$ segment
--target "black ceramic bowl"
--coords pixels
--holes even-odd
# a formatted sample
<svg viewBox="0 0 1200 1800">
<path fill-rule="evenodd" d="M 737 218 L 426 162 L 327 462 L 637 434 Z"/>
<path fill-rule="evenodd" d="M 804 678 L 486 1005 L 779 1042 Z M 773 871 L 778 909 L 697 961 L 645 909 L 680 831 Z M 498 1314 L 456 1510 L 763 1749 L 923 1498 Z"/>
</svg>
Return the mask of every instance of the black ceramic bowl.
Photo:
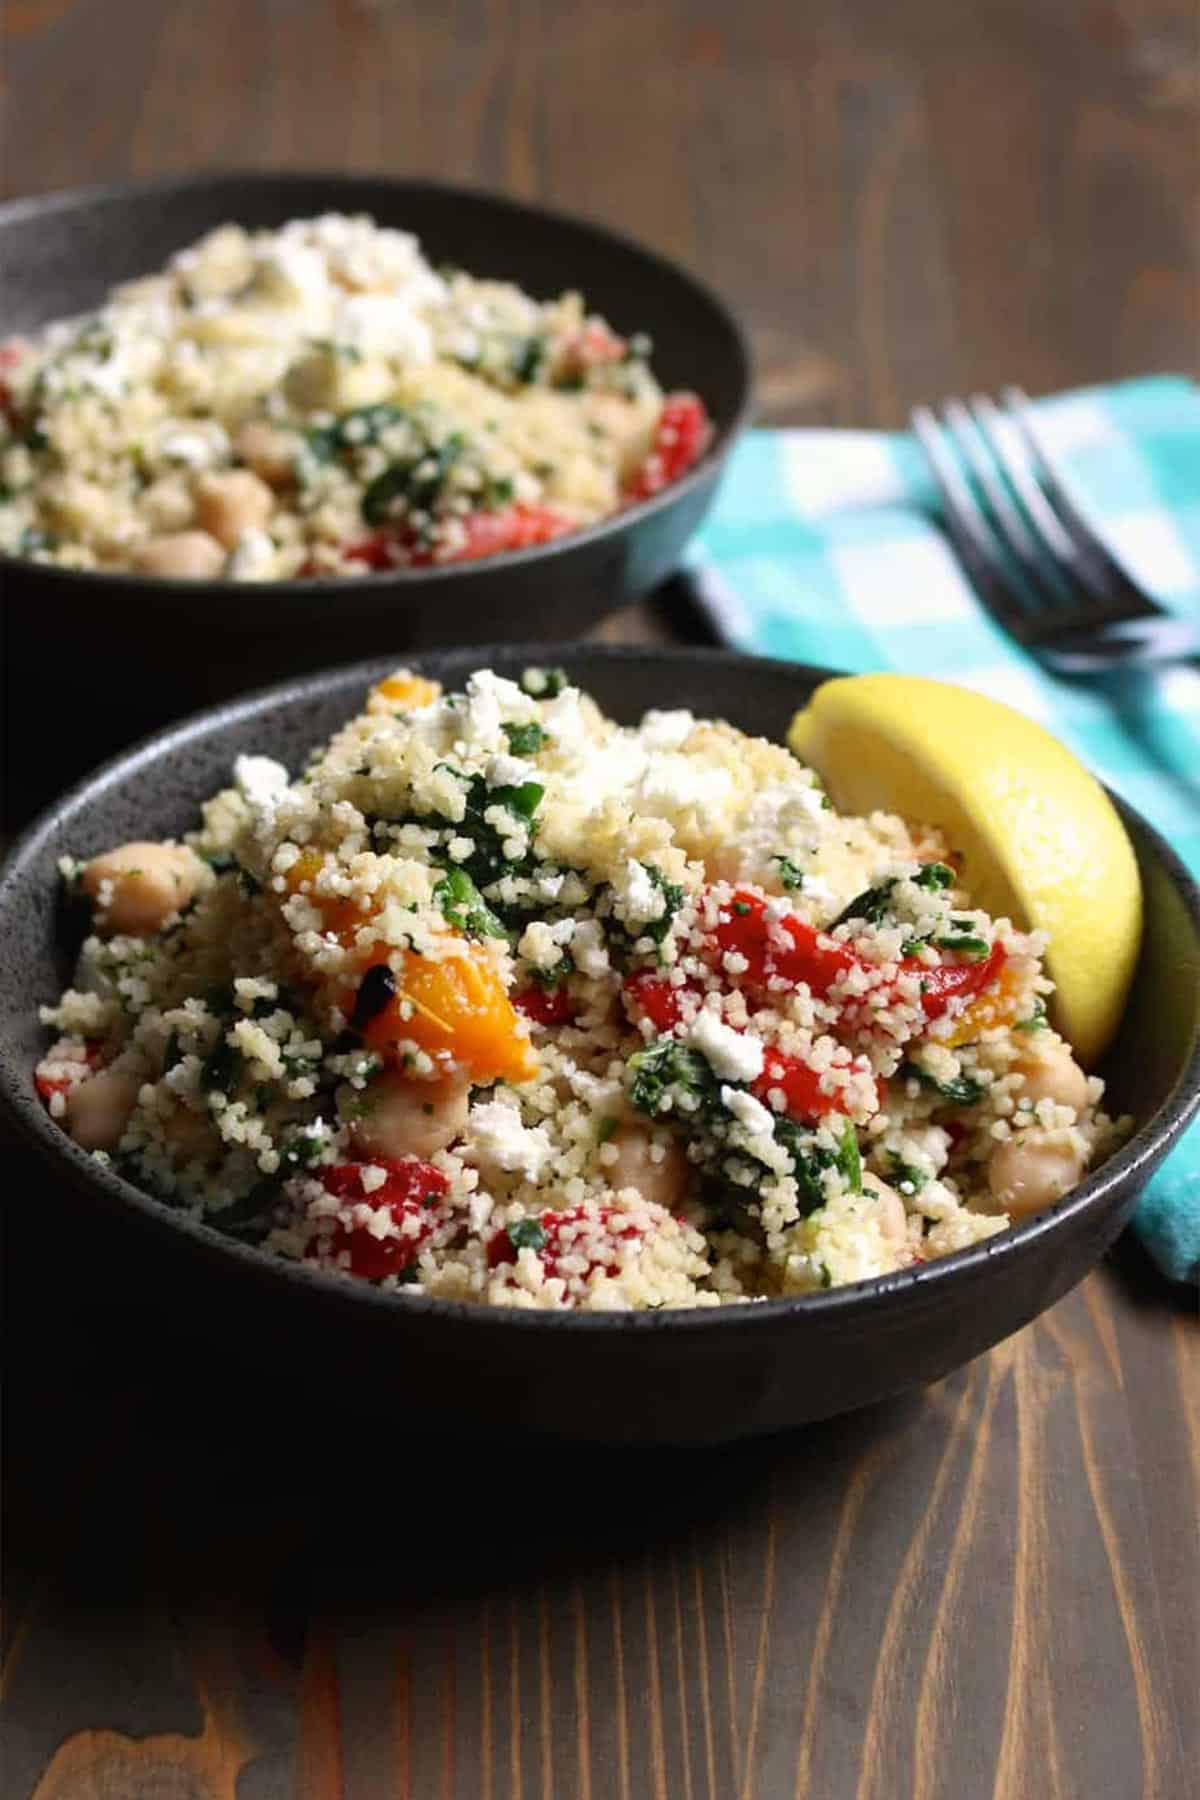
<svg viewBox="0 0 1200 1800">
<path fill-rule="evenodd" d="M 174 252 L 228 220 L 259 229 L 325 211 L 360 212 L 418 235 L 431 259 L 514 281 L 537 297 L 575 287 L 621 331 L 646 330 L 654 341 L 654 367 L 664 387 L 699 391 L 715 424 L 713 444 L 697 466 L 660 495 L 560 541 L 470 564 L 347 579 L 259 584 L 178 581 L 70 571 L 0 556 L 0 593 L 13 753 L 47 710 L 87 705 L 96 751 L 61 769 L 57 786 L 146 730 L 253 685 L 355 657 L 489 638 L 575 638 L 603 615 L 639 598 L 670 574 L 711 503 L 725 459 L 751 403 L 749 351 L 740 327 L 715 295 L 685 271 L 607 229 L 495 196 L 426 182 L 342 175 L 228 173 L 54 194 L 0 206 L 0 259 L 6 272 L 0 336 L 94 308 L 114 284 L 160 268 Z"/>
<path fill-rule="evenodd" d="M 55 859 L 190 827 L 200 801 L 225 782 L 235 754 L 259 750 L 296 767 L 308 749 L 357 709 L 378 664 L 340 670 L 232 703 L 153 739 L 90 778 L 25 836 L 0 883 L 0 929 L 4 974 L 0 1043 L 0 1092 L 23 1131 L 46 1155 L 49 1176 L 73 1187 L 89 1210 L 111 1215 L 114 1258 L 126 1243 L 117 1226 L 138 1227 L 155 1249 L 153 1287 L 175 1319 L 220 1320 L 220 1338 L 290 1373 L 307 1368 L 343 1398 L 369 1386 L 377 1403 L 391 1402 L 407 1423 L 625 1444 L 702 1444 L 786 1429 L 936 1379 L 1028 1322 L 1078 1281 L 1121 1230 L 1147 1177 L 1200 1105 L 1200 894 L 1168 847 L 1136 815 L 1123 808 L 1145 883 L 1147 930 L 1128 1013 L 1106 1069 L 1114 1106 L 1133 1112 L 1138 1130 L 1122 1149 L 1063 1202 L 1017 1229 L 918 1269 L 822 1293 L 727 1309 L 656 1313 L 544 1315 L 387 1294 L 238 1246 L 134 1189 L 75 1149 L 34 1098 L 32 1072 L 45 1041 L 36 1006 L 56 994 L 69 970 L 73 948 L 63 941 Z M 631 722 L 651 705 L 688 706 L 777 739 L 825 671 L 702 651 L 647 651 L 575 647 L 562 660 L 614 716 Z M 417 666 L 454 683 L 479 665 L 515 675 L 541 652 L 509 646 L 429 655 Z"/>
</svg>

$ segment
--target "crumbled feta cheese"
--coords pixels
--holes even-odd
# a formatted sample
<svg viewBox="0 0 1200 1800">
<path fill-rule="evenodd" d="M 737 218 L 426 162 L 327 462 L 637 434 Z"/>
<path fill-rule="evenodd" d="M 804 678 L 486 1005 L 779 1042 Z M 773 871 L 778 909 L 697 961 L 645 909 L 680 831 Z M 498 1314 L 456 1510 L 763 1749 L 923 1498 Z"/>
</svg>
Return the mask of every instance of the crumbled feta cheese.
<svg viewBox="0 0 1200 1800">
<path fill-rule="evenodd" d="M 696 722 L 693 714 L 685 709 L 663 710 L 652 709 L 645 714 L 640 727 L 639 735 L 646 746 L 653 750 L 666 750 L 677 749 L 689 735 Z"/>
<path fill-rule="evenodd" d="M 496 754 L 490 758 L 487 766 L 486 779 L 488 787 L 518 787 L 535 776 L 536 771 L 530 763 L 519 758 L 504 754 Z"/>
<path fill-rule="evenodd" d="M 582 974 L 593 979 L 602 977 L 610 969 L 610 961 L 600 924 L 595 919 L 586 919 L 578 922 L 571 941 L 573 958 L 577 967 Z"/>
<path fill-rule="evenodd" d="M 526 1180 L 537 1183 L 554 1153 L 548 1133 L 543 1126 L 525 1127 L 517 1109 L 503 1101 L 491 1101 L 473 1106 L 469 1114 L 467 1138 L 470 1154 L 484 1166 L 490 1165 L 506 1172 L 519 1174 Z"/>
<path fill-rule="evenodd" d="M 630 858 L 625 865 L 624 880 L 619 891 L 626 919 L 632 923 L 648 923 L 662 918 L 666 908 L 666 898 L 660 887 L 656 885 L 644 864 Z"/>
<path fill-rule="evenodd" d="M 773 1114 L 752 1095 L 742 1090 L 723 1085 L 720 1090 L 721 1102 L 740 1124 L 753 1136 L 771 1134 L 773 1129 Z"/>
<path fill-rule="evenodd" d="M 286 768 L 274 759 L 258 755 L 239 755 L 234 762 L 234 781 L 239 791 L 250 806 L 257 811 L 269 811 L 277 804 L 289 786 L 289 777 Z"/>
<path fill-rule="evenodd" d="M 517 946 L 519 955 L 534 966 L 544 969 L 553 968 L 561 959 L 564 946 L 571 942 L 576 930 L 576 920 L 564 919 L 550 924 L 540 921 L 531 922 L 526 928 Z"/>
<path fill-rule="evenodd" d="M 725 1081 L 748 1082 L 754 1080 L 763 1070 L 764 1050 L 762 1042 L 751 1034 L 734 1030 L 709 1009 L 701 1009 L 689 1029 L 686 1041 L 706 1058 L 718 1078 Z"/>
</svg>

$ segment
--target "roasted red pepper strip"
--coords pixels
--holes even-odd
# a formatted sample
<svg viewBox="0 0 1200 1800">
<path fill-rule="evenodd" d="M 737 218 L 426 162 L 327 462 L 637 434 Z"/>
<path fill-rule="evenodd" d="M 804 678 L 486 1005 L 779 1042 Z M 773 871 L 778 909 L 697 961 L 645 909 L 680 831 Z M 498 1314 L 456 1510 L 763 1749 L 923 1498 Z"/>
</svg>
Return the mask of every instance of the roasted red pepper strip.
<svg viewBox="0 0 1200 1800">
<path fill-rule="evenodd" d="M 1006 952 L 1001 944 L 995 942 L 986 958 L 977 961 L 956 964 L 944 963 L 937 967 L 927 968 L 914 959 L 906 958 L 899 964 L 903 972 L 917 975 L 922 985 L 921 1004 L 927 1018 L 933 1020 L 944 1014 L 953 999 L 974 996 L 996 979 L 1006 959 Z"/>
<path fill-rule="evenodd" d="M 859 963 L 849 946 L 833 940 L 790 913 L 772 919 L 765 898 L 739 888 L 722 911 L 713 939 L 721 953 L 736 952 L 746 959 L 747 969 L 731 978 L 736 984 L 764 998 L 769 996 L 772 981 L 781 981 L 792 987 L 804 981 L 815 996 L 823 997 L 836 980 Z"/>
<path fill-rule="evenodd" d="M 582 1206 L 559 1211 L 547 1210 L 540 1213 L 538 1221 L 543 1234 L 543 1242 L 535 1253 L 549 1277 L 559 1274 L 560 1258 L 574 1250 L 574 1242 L 564 1244 L 561 1237 L 565 1226 L 592 1217 Z M 490 1268 L 517 1261 L 517 1251 L 505 1229 L 493 1236 L 488 1246 L 487 1259 Z M 585 1281 L 599 1268 L 608 1273 L 615 1273 L 619 1265 L 615 1259 L 597 1258 L 588 1262 L 582 1277 Z M 643 1227 L 631 1223 L 616 1231 L 615 1236 L 621 1240 L 638 1239 L 644 1235 Z M 599 1210 L 599 1223 L 608 1227 L 614 1209 L 602 1206 Z"/>
<path fill-rule="evenodd" d="M 680 1022 L 682 1015 L 682 999 L 688 988 L 674 986 L 669 979 L 650 970 L 630 975 L 624 983 L 623 990 L 627 1006 L 649 1018 L 659 1033 L 669 1032 Z"/>
<path fill-rule="evenodd" d="M 532 1021 L 547 1027 L 562 1025 L 570 1022 L 574 1016 L 574 1007 L 565 985 L 546 987 L 534 984 L 512 995 L 513 1006 Z"/>
<path fill-rule="evenodd" d="M 374 1281 L 405 1270 L 416 1258 L 421 1245 L 432 1233 L 434 1223 L 427 1206 L 444 1196 L 450 1185 L 447 1177 L 433 1165 L 413 1156 L 397 1160 L 375 1158 L 369 1163 L 346 1163 L 327 1168 L 319 1174 L 324 1189 L 348 1206 L 363 1203 L 375 1209 L 386 1205 L 398 1227 L 411 1218 L 418 1222 L 417 1232 L 397 1237 L 376 1238 L 366 1226 L 338 1224 L 325 1245 L 334 1259 L 348 1252 L 351 1273 Z M 366 1166 L 385 1169 L 387 1181 L 370 1192 L 364 1190 L 360 1174 Z"/>
<path fill-rule="evenodd" d="M 541 545 L 574 529 L 574 522 L 550 505 L 514 504 L 495 511 L 479 511 L 462 518 L 465 540 L 453 550 L 436 554 L 430 549 L 414 548 L 408 559 L 412 566 L 426 566 L 433 563 L 478 560 L 501 552 Z"/>
<path fill-rule="evenodd" d="M 811 1122 L 830 1112 L 849 1113 L 843 1092 L 826 1093 L 822 1088 L 820 1075 L 800 1059 L 768 1047 L 765 1053 L 762 1073 L 751 1085 L 751 1093 L 766 1105 L 771 1106 L 767 1097 L 772 1089 L 781 1090 L 785 1099 L 784 1111 L 790 1118 Z"/>
<path fill-rule="evenodd" d="M 694 393 L 680 392 L 667 395 L 657 422 L 651 449 L 626 486 L 626 497 L 634 501 L 649 498 L 678 479 L 697 462 L 707 447 L 712 434 L 712 427 L 703 403 Z"/>
</svg>

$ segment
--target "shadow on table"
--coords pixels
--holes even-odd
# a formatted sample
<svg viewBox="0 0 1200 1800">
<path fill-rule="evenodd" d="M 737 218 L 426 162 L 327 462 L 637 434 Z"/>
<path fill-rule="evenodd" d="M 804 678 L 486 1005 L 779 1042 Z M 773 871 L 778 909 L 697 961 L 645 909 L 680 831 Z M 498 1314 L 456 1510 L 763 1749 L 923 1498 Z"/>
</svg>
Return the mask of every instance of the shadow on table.
<svg viewBox="0 0 1200 1800">
<path fill-rule="evenodd" d="M 9 1216 L 7 1485 L 11 1494 L 6 1562 L 11 1583 L 23 1589 L 60 1570 L 79 1534 L 66 1516 L 83 1509 L 82 1542 L 105 1538 L 111 1551 L 134 1530 L 160 1543 L 183 1583 L 243 1580 L 250 1549 L 300 1589 L 315 1570 L 362 1606 L 448 1602 L 500 1581 L 574 1575 L 721 1532 L 764 1505 L 768 1490 L 785 1488 L 792 1517 L 827 1498 L 873 1445 L 930 1404 L 926 1396 L 906 1397 L 781 1438 L 701 1450 L 627 1451 L 505 1443 L 501 1419 L 491 1445 L 407 1431 L 395 1420 L 333 1409 L 308 1397 L 296 1371 L 283 1366 L 269 1376 L 220 1347 L 220 1317 L 214 1317 L 211 1351 L 172 1331 L 162 1314 L 112 1302 L 89 1278 L 103 1264 L 89 1251 L 87 1229 L 20 1212 Z M 94 1596 L 120 1589 L 119 1554 L 75 1575 Z"/>
</svg>

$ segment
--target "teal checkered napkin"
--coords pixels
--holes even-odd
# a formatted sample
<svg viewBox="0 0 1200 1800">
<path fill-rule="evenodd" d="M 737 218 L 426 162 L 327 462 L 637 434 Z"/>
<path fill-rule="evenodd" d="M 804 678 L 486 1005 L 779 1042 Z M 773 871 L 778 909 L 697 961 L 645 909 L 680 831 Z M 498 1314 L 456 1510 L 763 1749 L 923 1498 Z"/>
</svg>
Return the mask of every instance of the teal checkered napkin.
<svg viewBox="0 0 1200 1800">
<path fill-rule="evenodd" d="M 740 650 L 856 671 L 887 669 L 951 679 L 1023 710 L 1064 740 L 1096 774 L 1150 820 L 1200 877 L 1200 667 L 1071 681 L 1051 677 L 994 625 L 975 597 L 937 522 L 937 494 L 918 446 L 906 435 L 830 430 L 752 432 L 736 452 L 715 514 L 690 553 L 697 591 L 721 636 Z M 1183 378 L 1159 377 L 1037 401 L 1043 437 L 1082 511 L 1135 578 L 1169 609 L 1200 616 L 1200 389 Z M 1163 1271 L 1179 1280 L 1200 1274 L 1200 1131 L 1193 1129 L 1147 1188 L 1134 1224 Z"/>
</svg>

